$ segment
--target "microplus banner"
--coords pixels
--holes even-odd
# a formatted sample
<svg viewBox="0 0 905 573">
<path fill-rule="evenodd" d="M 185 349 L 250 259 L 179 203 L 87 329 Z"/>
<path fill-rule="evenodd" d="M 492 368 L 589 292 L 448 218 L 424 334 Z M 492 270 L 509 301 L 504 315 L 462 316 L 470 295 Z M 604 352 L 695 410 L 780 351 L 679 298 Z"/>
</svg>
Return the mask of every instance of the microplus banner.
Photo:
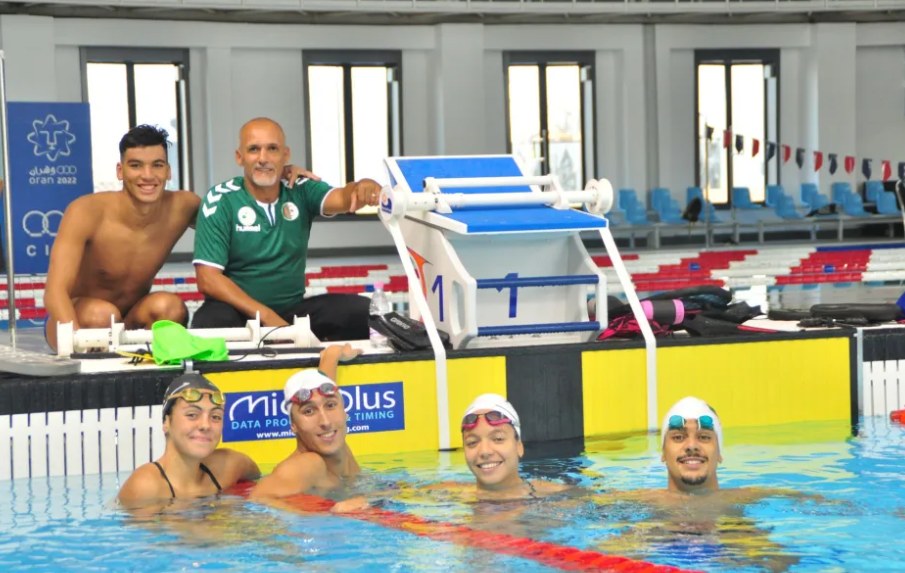
<svg viewBox="0 0 905 573">
<path fill-rule="evenodd" d="M 283 393 L 279 390 L 260 391 L 231 392 L 226 394 L 226 414 L 224 420 L 223 439 L 224 443 L 293 438 L 287 409 L 282 406 Z M 347 416 L 346 425 L 349 434 L 405 430 L 403 383 L 401 381 L 356 385 L 344 385 L 340 390 Z"/>
</svg>

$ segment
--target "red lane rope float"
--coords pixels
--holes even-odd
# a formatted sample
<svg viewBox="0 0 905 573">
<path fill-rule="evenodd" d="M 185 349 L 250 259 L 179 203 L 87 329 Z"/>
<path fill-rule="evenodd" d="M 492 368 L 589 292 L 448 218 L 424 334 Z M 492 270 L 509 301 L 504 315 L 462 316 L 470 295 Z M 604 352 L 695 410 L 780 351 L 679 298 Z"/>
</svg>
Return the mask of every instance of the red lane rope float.
<svg viewBox="0 0 905 573">
<path fill-rule="evenodd" d="M 351 518 L 402 531 L 434 540 L 491 551 L 501 554 L 532 560 L 544 565 L 568 571 L 633 573 L 702 573 L 670 566 L 662 565 L 565 546 L 510 535 L 474 530 L 466 526 L 433 521 L 402 512 L 369 508 L 358 512 L 339 514 L 343 517 Z M 280 500 L 309 513 L 327 513 L 336 502 L 312 495 L 300 494 Z M 241 483 L 229 489 L 226 493 L 247 496 L 254 483 Z"/>
</svg>

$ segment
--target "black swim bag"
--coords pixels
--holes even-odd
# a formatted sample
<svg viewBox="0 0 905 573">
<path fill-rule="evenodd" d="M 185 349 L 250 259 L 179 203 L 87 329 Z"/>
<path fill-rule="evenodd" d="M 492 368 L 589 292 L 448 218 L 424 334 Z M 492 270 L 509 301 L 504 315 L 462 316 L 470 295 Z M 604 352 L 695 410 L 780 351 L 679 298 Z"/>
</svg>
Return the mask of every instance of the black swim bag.
<svg viewBox="0 0 905 573">
<path fill-rule="evenodd" d="M 369 321 L 370 327 L 386 336 L 391 346 L 398 351 L 414 351 L 432 349 L 427 330 L 422 323 L 395 312 L 381 316 L 371 315 Z M 442 344 L 447 349 L 451 348 L 448 334 L 438 329 Z"/>
</svg>

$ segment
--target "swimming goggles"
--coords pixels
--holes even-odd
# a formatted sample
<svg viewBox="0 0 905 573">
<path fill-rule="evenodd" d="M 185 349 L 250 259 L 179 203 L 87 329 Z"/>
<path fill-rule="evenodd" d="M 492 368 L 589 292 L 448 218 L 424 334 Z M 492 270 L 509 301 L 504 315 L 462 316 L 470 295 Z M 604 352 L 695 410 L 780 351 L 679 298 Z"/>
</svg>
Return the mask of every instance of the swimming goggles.
<svg viewBox="0 0 905 573">
<path fill-rule="evenodd" d="M 685 427 L 686 419 L 679 415 L 674 415 L 669 418 L 668 426 L 668 430 L 683 430 Z M 714 431 L 714 421 L 712 417 L 708 415 L 704 415 L 697 418 L 699 429 Z"/>
<path fill-rule="evenodd" d="M 507 417 L 501 412 L 493 410 L 485 413 L 475 414 L 475 413 L 466 415 L 463 419 L 461 428 L 464 430 L 469 430 L 475 428 L 477 425 L 479 418 L 483 416 L 488 424 L 492 426 L 499 426 L 507 423 L 511 424 L 512 420 Z"/>
<path fill-rule="evenodd" d="M 308 388 L 304 388 L 295 393 L 290 400 L 292 402 L 300 405 L 311 400 L 314 390 Z M 329 382 L 324 382 L 315 389 L 323 396 L 327 397 L 337 395 L 338 387 L 335 383 Z"/>
<path fill-rule="evenodd" d="M 205 395 L 209 395 L 212 403 L 217 406 L 223 406 L 225 403 L 225 398 L 222 392 L 218 391 L 214 391 L 195 388 L 186 388 L 167 397 L 166 403 L 171 403 L 180 398 L 190 403 L 196 403 L 202 400 Z"/>
</svg>

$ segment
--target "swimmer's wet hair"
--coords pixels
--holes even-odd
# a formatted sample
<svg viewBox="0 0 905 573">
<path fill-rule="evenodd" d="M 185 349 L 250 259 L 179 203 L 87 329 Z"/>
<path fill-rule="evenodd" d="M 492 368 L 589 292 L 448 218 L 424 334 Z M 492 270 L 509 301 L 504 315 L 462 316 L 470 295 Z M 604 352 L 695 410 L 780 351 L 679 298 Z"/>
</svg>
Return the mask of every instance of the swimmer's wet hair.
<svg viewBox="0 0 905 573">
<path fill-rule="evenodd" d="M 130 129 L 122 138 L 119 145 L 121 156 L 125 155 L 126 150 L 134 148 L 143 147 L 163 146 L 165 153 L 167 152 L 170 144 L 168 138 L 169 134 L 165 129 L 145 124 Z"/>
</svg>

